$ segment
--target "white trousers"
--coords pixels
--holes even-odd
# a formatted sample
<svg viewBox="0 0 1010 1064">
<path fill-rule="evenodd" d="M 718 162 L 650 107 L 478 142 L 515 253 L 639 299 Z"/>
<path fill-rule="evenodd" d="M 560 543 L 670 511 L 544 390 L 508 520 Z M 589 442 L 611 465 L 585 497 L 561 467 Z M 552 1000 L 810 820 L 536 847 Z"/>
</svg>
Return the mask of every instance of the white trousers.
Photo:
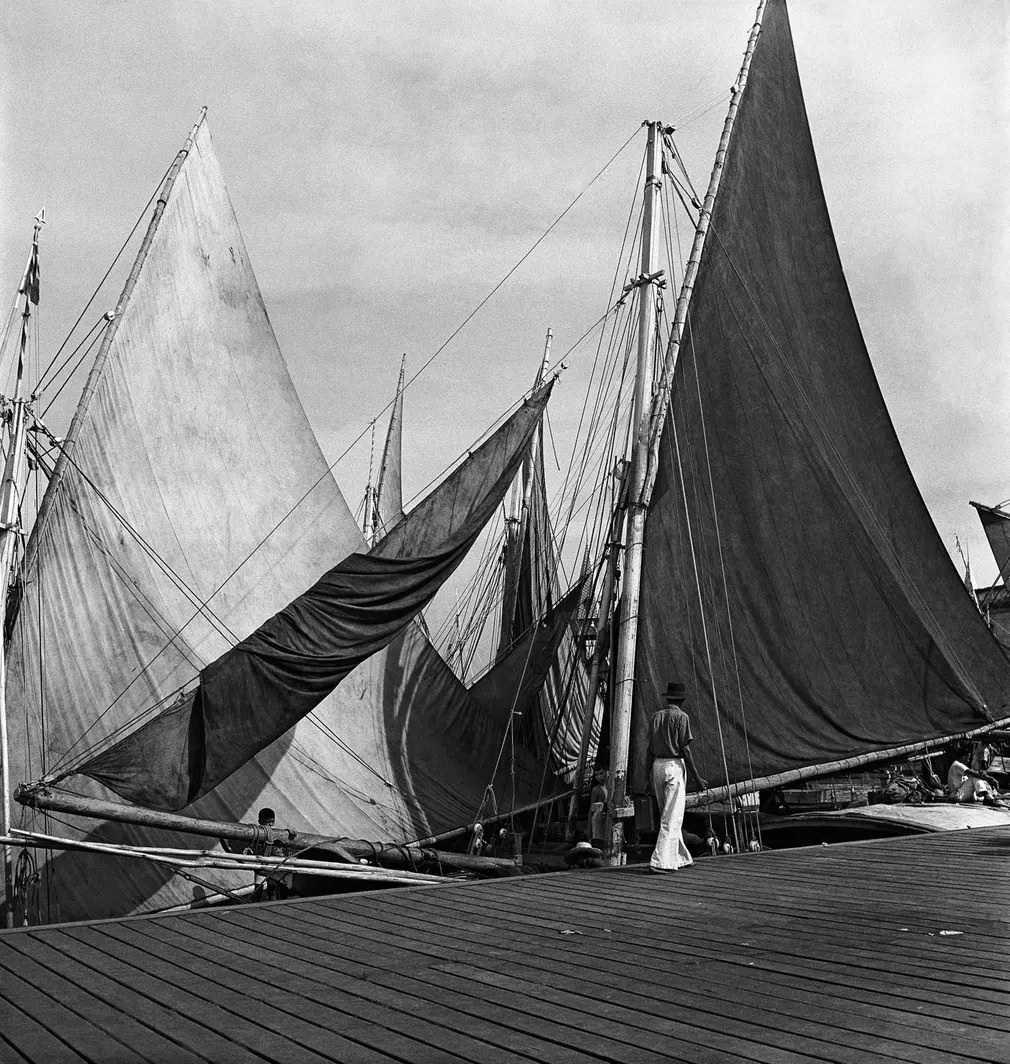
<svg viewBox="0 0 1010 1064">
<path fill-rule="evenodd" d="M 674 870 L 692 864 L 693 860 L 682 838 L 682 826 L 685 810 L 686 788 L 686 767 L 683 758 L 655 759 L 652 772 L 653 788 L 661 811 L 660 828 L 650 865 L 653 869 Z"/>
</svg>

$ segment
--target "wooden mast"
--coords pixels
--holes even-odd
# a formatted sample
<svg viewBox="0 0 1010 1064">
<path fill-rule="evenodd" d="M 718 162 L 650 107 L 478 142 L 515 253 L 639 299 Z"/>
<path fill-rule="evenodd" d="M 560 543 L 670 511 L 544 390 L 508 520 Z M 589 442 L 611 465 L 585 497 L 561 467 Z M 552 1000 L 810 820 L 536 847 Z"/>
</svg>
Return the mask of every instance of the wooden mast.
<svg viewBox="0 0 1010 1064">
<path fill-rule="evenodd" d="M 659 274 L 654 272 L 654 250 L 657 217 L 656 194 L 660 185 L 659 169 L 661 128 L 659 122 L 649 121 L 646 154 L 646 174 L 644 195 L 640 273 L 633 285 L 639 289 L 639 323 L 635 387 L 632 418 L 632 448 L 629 503 L 627 514 L 627 537 L 615 677 L 613 710 L 611 720 L 611 753 L 605 841 L 606 857 L 610 863 L 621 863 L 623 847 L 623 817 L 629 814 L 626 808 L 626 782 L 634 685 L 637 621 L 646 508 L 639 501 L 646 478 L 649 421 L 646 416 L 646 406 L 651 390 L 651 358 L 656 317 L 655 301 Z"/>
<path fill-rule="evenodd" d="M 673 374 L 683 335 L 687 314 L 737 112 L 744 92 L 767 0 L 759 1 L 740 70 L 736 80 L 705 197 L 701 207 L 687 267 L 678 297 L 670 339 L 647 423 L 642 420 L 639 398 L 644 386 L 641 376 L 636 383 L 634 429 L 636 434 L 631 477 L 627 545 L 611 731 L 611 776 L 608 792 L 606 845 L 608 862 L 618 865 L 623 859 L 623 827 L 620 819 L 634 812 L 626 806 L 626 785 L 633 698 L 642 553 L 645 524 L 658 470 L 659 448 L 672 390 Z M 642 290 L 638 374 L 649 369 L 642 355 L 642 347 L 652 339 L 643 332 L 646 289 Z M 645 235 L 650 216 L 643 214 L 642 283 L 652 272 L 651 262 L 646 268 Z M 659 180 L 647 176 L 645 212 L 650 204 L 649 188 Z"/>
<path fill-rule="evenodd" d="M 375 490 L 372 484 L 372 480 L 376 424 L 374 419 L 371 424 L 371 437 L 369 467 L 364 500 L 364 510 L 362 520 L 362 531 L 366 544 L 369 548 L 375 544 Z"/>
<path fill-rule="evenodd" d="M 9 442 L 0 491 L 0 617 L 6 617 L 8 597 L 18 538 L 22 531 L 19 524 L 19 494 L 18 481 L 25 454 L 27 409 L 28 402 L 22 394 L 24 362 L 32 302 L 38 303 L 38 238 L 45 217 L 43 209 L 35 220 L 32 248 L 20 289 L 24 300 L 22 314 L 14 395 L 11 401 Z M 9 838 L 12 828 L 11 805 L 11 790 L 7 720 L 6 683 L 7 669 L 5 640 L 0 632 L 0 778 L 3 791 L 2 824 L 4 837 Z M 5 842 L 3 846 L 5 904 L 5 926 L 13 927 L 13 910 L 14 896 L 12 847 Z"/>
</svg>

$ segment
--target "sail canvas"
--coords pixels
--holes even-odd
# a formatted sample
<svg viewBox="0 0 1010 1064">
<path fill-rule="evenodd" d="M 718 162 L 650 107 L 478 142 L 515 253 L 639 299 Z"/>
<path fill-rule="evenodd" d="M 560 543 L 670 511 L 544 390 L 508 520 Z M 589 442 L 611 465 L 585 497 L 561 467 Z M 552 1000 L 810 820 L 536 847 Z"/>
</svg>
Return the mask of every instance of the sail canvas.
<svg viewBox="0 0 1010 1064">
<path fill-rule="evenodd" d="M 168 704 L 205 668 L 364 543 L 305 418 L 277 345 L 228 196 L 206 122 L 200 123 L 181 168 L 100 374 L 93 376 L 79 406 L 76 439 L 61 477 L 49 487 L 45 519 L 32 531 L 22 598 L 7 647 L 13 783 L 61 773 L 99 742 L 107 742 Z M 251 820 L 263 804 L 275 809 L 279 823 L 305 830 L 387 839 L 418 838 L 466 821 L 484 790 L 488 760 L 472 757 L 474 731 L 491 726 L 422 635 L 410 629 L 359 666 L 302 721 L 253 757 L 188 811 L 214 820 Z M 205 892 L 147 862 L 66 853 L 45 863 L 40 892 L 50 920 L 116 915 L 184 903 Z M 78 819 L 60 827 L 88 839 L 184 846 L 193 840 Z M 420 735 L 446 735 L 442 754 L 434 759 Z M 77 777 L 74 786 L 96 797 L 110 797 L 100 785 Z M 21 809 L 19 825 L 29 826 L 32 814 Z"/>
<path fill-rule="evenodd" d="M 959 731 L 1005 715 L 1008 663 L 965 592 L 926 511 L 891 424 L 856 319 L 834 241 L 807 123 L 784 3 L 772 0 L 767 9 L 728 153 L 676 371 L 673 402 L 665 423 L 657 482 L 646 529 L 632 771 L 639 789 L 645 784 L 644 723 L 671 679 L 687 683 L 700 770 L 710 783 L 740 780 Z"/>
</svg>

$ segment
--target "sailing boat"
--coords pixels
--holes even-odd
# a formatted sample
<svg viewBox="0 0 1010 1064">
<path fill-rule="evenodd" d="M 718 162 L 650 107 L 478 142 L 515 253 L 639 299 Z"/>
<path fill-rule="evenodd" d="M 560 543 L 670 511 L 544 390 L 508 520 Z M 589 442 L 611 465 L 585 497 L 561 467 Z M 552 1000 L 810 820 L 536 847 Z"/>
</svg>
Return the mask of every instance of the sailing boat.
<svg viewBox="0 0 1010 1064">
<path fill-rule="evenodd" d="M 672 676 L 690 686 L 700 766 L 716 794 L 734 793 L 936 744 L 1006 722 L 1010 664 L 967 598 L 933 527 L 890 424 L 849 299 L 820 187 L 783 1 L 760 4 L 706 196 L 695 204 L 695 239 L 658 369 L 654 363 L 661 274 L 654 259 L 656 191 L 678 163 L 669 129 L 649 121 L 642 258 L 625 294 L 639 309 L 631 460 L 605 558 L 600 624 L 618 628 L 611 688 L 608 847 L 611 861 L 620 861 L 629 793 L 641 788 L 646 715 Z M 71 435 L 75 462 L 100 482 L 120 513 L 171 515 L 171 571 L 185 570 L 196 604 L 157 573 L 140 607 L 130 586 L 106 604 L 97 591 L 125 586 L 119 572 L 153 567 L 138 542 L 126 535 L 91 536 L 106 518 L 64 469 L 29 551 L 29 573 L 58 571 L 63 595 L 52 615 L 28 617 L 38 596 L 25 590 L 23 634 L 13 636 L 8 701 L 34 706 L 32 724 L 52 731 L 55 708 L 80 731 L 94 724 L 94 706 L 116 705 L 117 715 L 101 725 L 111 739 L 122 721 L 177 691 L 192 721 L 191 676 L 231 652 L 219 621 L 233 634 L 254 631 L 290 597 L 284 587 L 310 585 L 323 560 L 334 568 L 362 542 L 334 483 L 311 500 L 296 526 L 281 520 L 314 482 L 331 483 L 279 361 L 237 231 L 205 224 L 204 206 L 230 219 L 204 124 L 178 173 L 193 186 L 186 197 L 171 196 L 107 353 L 110 359 Z M 492 730 L 485 714 L 466 715 L 468 695 L 410 627 L 341 683 L 314 713 L 354 751 L 341 756 L 305 747 L 311 714 L 188 807 L 236 818 L 274 794 L 287 816 L 347 833 L 378 819 L 385 834 L 414 829 L 418 820 L 466 823 L 468 790 L 457 782 L 469 756 L 486 758 Z M 202 605 L 275 523 L 282 536 L 226 586 L 209 617 Z M 57 629 L 65 649 L 44 698 L 36 670 L 42 644 Z M 180 438 L 217 457 L 215 476 L 193 475 L 188 454 L 166 451 L 163 440 Z M 217 423 L 222 406 L 252 411 L 239 449 Z M 134 631 L 127 661 L 104 652 L 106 631 Z M 236 373 L 239 349 L 257 348 L 265 368 Z M 593 661 L 590 705 L 598 688 L 608 641 L 599 639 Z M 159 280 L 182 269 L 167 306 L 158 302 Z M 239 516 L 206 522 L 224 495 Z M 154 414 L 154 428 L 139 428 L 137 411 Z M 146 382 L 138 393 L 132 375 L 147 364 Z M 87 450 L 99 427 L 112 441 Z M 148 680 L 155 653 L 164 684 Z M 149 903 L 165 884 L 137 891 Z M 222 235 L 204 255 L 208 229 Z M 186 640 L 168 639 L 186 621 Z M 250 337 L 233 349 L 227 337 Z"/>
<path fill-rule="evenodd" d="M 9 625 L 7 685 L 12 781 L 40 781 L 45 788 L 73 774 L 74 789 L 94 797 L 120 796 L 218 821 L 248 820 L 265 805 L 288 827 L 406 841 L 466 822 L 489 781 L 493 725 L 409 620 L 446 577 L 511 480 L 550 387 L 542 388 L 516 411 L 421 504 L 362 556 L 363 540 L 312 435 L 278 350 L 226 192 L 206 121 L 202 116 L 166 179 L 140 252 L 104 337 L 69 431 L 62 443 L 22 561 L 23 591 Z M 184 903 L 207 891 L 153 863 L 68 852 L 45 862 L 35 889 L 42 921 L 122 914 Z M 68 833 L 78 838 L 151 845 L 151 835 L 143 826 L 102 824 L 71 816 Z M 330 676 L 319 673 L 326 638 L 307 649 L 288 636 L 317 632 L 316 621 L 329 611 L 329 630 L 365 640 L 348 655 L 330 653 Z M 297 711 L 272 713 L 304 680 Z M 252 693 L 245 681 L 272 685 L 280 703 Z M 366 634 L 355 626 L 378 612 L 381 621 Z M 290 672 L 292 658 L 300 654 L 315 664 Z M 220 667 L 216 697 L 207 668 Z"/>
<path fill-rule="evenodd" d="M 640 632 L 634 661 L 637 691 L 658 692 L 674 671 L 690 687 L 703 775 L 733 792 L 877 760 L 1006 722 L 1010 695 L 1008 659 L 965 593 L 915 485 L 881 396 L 842 273 L 814 157 L 784 2 L 761 5 L 701 219 L 709 218 L 692 293 L 681 293 L 675 335 L 665 358 L 673 401 L 653 403 L 648 438 L 653 493 L 639 496 L 646 511 Z M 632 774 L 643 781 L 646 698 L 637 702 Z"/>
</svg>

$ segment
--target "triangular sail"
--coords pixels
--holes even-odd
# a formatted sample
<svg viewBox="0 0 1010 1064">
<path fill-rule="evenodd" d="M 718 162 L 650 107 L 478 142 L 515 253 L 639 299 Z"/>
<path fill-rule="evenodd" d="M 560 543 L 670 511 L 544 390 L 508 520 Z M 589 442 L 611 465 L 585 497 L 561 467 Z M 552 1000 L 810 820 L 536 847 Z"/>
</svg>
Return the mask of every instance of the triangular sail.
<svg viewBox="0 0 1010 1064">
<path fill-rule="evenodd" d="M 1006 585 L 1010 571 L 1010 515 L 1000 507 L 993 507 L 972 501 L 971 505 L 976 509 L 994 557 L 999 568 L 999 582 Z"/>
<path fill-rule="evenodd" d="M 376 535 L 380 537 L 390 530 L 403 516 L 402 487 L 402 442 L 403 398 L 406 358 L 404 354 L 401 364 L 399 377 L 381 460 L 375 494 L 375 507 L 374 518 Z"/>
<path fill-rule="evenodd" d="M 947 558 L 904 459 L 870 364 L 838 258 L 808 129 L 784 3 L 772 0 L 768 7 L 733 134 L 682 345 L 646 534 L 633 761 L 636 786 L 644 785 L 644 722 L 671 678 L 688 683 L 701 771 L 711 783 L 757 776 L 958 731 L 1003 715 L 1010 670 Z"/>
</svg>

